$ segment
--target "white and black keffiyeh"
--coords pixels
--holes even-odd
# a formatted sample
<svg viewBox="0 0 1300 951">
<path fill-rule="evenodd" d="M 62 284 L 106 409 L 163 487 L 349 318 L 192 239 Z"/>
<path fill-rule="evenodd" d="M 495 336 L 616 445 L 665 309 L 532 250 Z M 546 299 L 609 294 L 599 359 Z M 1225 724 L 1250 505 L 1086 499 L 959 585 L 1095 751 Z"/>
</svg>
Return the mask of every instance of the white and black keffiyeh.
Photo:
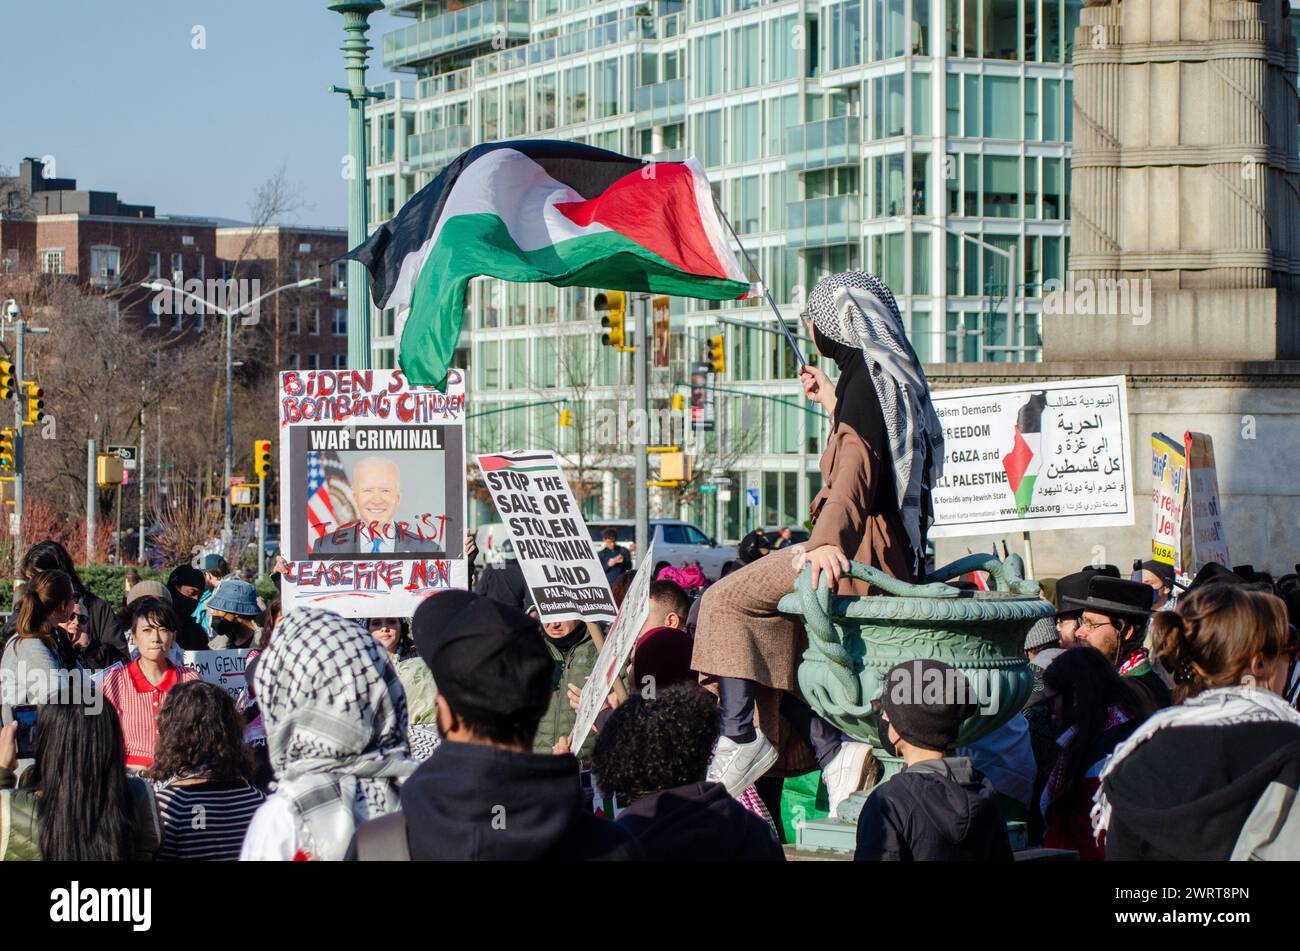
<svg viewBox="0 0 1300 951">
<path fill-rule="evenodd" d="M 341 860 L 358 823 L 399 809 L 398 783 L 419 765 L 408 755 L 406 699 L 400 681 L 382 646 L 356 623 L 324 610 L 300 607 L 284 617 L 268 647 L 259 657 L 253 674 L 255 695 L 265 723 L 270 760 L 277 778 L 277 792 L 286 792 L 302 822 L 305 850 L 315 858 Z"/>
<path fill-rule="evenodd" d="M 1223 727 L 1249 723 L 1288 722 L 1300 726 L 1300 713 L 1290 706 L 1285 699 L 1267 690 L 1251 686 L 1235 686 L 1204 691 L 1179 705 L 1161 709 L 1151 716 L 1126 740 L 1116 747 L 1100 774 L 1100 784 L 1094 796 L 1091 820 L 1094 838 L 1110 827 L 1111 806 L 1105 795 L 1105 782 L 1121 761 L 1161 730 L 1185 727 Z"/>
<path fill-rule="evenodd" d="M 863 271 L 838 273 L 818 281 L 808 297 L 807 309 L 818 331 L 840 344 L 861 350 L 881 408 L 888 435 L 900 511 L 918 573 L 925 557 L 922 548 L 923 526 L 922 498 L 942 474 L 944 437 L 942 427 L 931 402 L 928 384 L 920 361 L 907 338 L 905 326 L 892 293 L 879 279 Z"/>
</svg>

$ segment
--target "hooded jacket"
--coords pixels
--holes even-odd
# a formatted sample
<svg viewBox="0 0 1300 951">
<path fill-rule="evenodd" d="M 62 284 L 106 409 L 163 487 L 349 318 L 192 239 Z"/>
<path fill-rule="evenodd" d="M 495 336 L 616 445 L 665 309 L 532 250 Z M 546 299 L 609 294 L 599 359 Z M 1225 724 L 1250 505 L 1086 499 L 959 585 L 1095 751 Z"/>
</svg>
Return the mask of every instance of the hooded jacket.
<svg viewBox="0 0 1300 951">
<path fill-rule="evenodd" d="M 411 860 L 524 860 L 583 861 L 640 859 L 643 853 L 632 835 L 619 825 L 594 815 L 583 800 L 577 764 L 573 757 L 512 752 L 484 745 L 444 741 L 402 786 L 401 799 Z"/>
<path fill-rule="evenodd" d="M 1300 858 L 1300 808 L 1294 804 L 1300 785 L 1300 726 L 1286 722 L 1254 722 L 1229 725 L 1185 726 L 1160 730 L 1121 760 L 1101 782 L 1112 813 L 1106 837 L 1106 860 L 1222 860 L 1242 858 Z"/>
<path fill-rule="evenodd" d="M 527 610 L 532 604 L 532 596 L 528 588 L 521 566 L 515 558 L 509 558 L 496 565 L 489 565 L 483 571 L 474 587 L 473 592 L 487 597 L 520 610 Z"/>
<path fill-rule="evenodd" d="M 654 793 L 638 799 L 618 814 L 617 823 L 635 836 L 649 860 L 684 861 L 784 861 L 784 854 L 771 829 L 763 820 L 743 807 L 720 783 L 700 782 Z"/>
<path fill-rule="evenodd" d="M 969 861 L 1012 860 L 1012 854 L 1006 826 L 998 808 L 996 793 L 991 783 L 978 772 L 966 757 L 922 761 L 904 770 L 875 789 L 866 802 L 858 820 L 856 861 Z"/>
</svg>

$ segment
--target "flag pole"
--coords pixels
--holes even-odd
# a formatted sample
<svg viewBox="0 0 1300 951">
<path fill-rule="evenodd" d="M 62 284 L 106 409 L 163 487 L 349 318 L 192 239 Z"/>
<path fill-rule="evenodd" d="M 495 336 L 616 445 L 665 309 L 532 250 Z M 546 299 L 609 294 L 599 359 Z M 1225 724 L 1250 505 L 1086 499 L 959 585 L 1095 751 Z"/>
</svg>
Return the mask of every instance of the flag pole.
<svg viewBox="0 0 1300 951">
<path fill-rule="evenodd" d="M 763 278 L 749 253 L 740 239 L 732 224 L 718 202 L 717 197 L 713 196 L 715 208 L 743 255 L 750 269 L 757 277 L 762 286 L 767 300 L 778 321 L 778 325 L 790 345 L 799 364 L 801 371 L 807 367 L 807 362 L 801 352 L 795 338 L 786 324 L 767 283 Z"/>
</svg>

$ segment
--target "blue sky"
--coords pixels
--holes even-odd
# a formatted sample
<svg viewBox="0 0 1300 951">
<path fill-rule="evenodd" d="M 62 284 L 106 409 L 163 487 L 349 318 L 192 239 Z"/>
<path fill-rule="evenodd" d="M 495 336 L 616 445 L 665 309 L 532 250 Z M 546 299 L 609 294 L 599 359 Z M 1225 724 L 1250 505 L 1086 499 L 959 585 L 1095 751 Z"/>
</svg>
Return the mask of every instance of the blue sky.
<svg viewBox="0 0 1300 951">
<path fill-rule="evenodd" d="M 155 205 L 160 214 L 191 214 L 244 219 L 254 190 L 282 166 L 304 203 L 288 224 L 346 226 L 346 183 L 340 174 L 346 146 L 346 107 L 343 97 L 326 92 L 331 84 L 344 84 L 341 18 L 321 0 L 2 0 L 5 39 L 0 81 L 0 164 L 12 174 L 23 156 L 54 155 L 59 176 L 77 178 L 79 187 L 117 191 L 123 201 Z M 372 17 L 370 82 L 394 77 L 377 65 L 381 34 L 410 21 L 381 14 Z M 195 27 L 204 27 L 206 49 L 194 49 Z"/>
</svg>

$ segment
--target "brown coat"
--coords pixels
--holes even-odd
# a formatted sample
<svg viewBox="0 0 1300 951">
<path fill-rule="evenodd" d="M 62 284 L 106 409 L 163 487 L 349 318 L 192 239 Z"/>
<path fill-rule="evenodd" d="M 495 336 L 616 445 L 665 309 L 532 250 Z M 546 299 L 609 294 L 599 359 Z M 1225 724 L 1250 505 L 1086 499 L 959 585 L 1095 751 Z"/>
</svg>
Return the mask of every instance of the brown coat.
<svg viewBox="0 0 1300 951">
<path fill-rule="evenodd" d="M 757 724 L 779 748 L 792 736 L 777 712 L 782 691 L 798 694 L 797 669 L 808 643 L 801 622 L 776 610 L 780 598 L 791 591 L 797 574 L 792 563 L 802 551 L 833 544 L 851 558 L 875 567 L 894 577 L 912 579 L 909 548 L 892 486 L 892 469 L 882 476 L 881 459 L 854 429 L 837 426 L 819 463 L 824 485 L 810 507 L 816 523 L 810 539 L 803 545 L 774 551 L 710 586 L 703 595 L 691 666 L 708 680 L 723 676 L 750 680 L 760 685 L 756 697 Z M 809 752 L 786 744 L 776 770 L 790 774 L 814 768 Z M 867 594 L 868 584 L 842 578 L 838 590 L 842 594 Z"/>
</svg>

